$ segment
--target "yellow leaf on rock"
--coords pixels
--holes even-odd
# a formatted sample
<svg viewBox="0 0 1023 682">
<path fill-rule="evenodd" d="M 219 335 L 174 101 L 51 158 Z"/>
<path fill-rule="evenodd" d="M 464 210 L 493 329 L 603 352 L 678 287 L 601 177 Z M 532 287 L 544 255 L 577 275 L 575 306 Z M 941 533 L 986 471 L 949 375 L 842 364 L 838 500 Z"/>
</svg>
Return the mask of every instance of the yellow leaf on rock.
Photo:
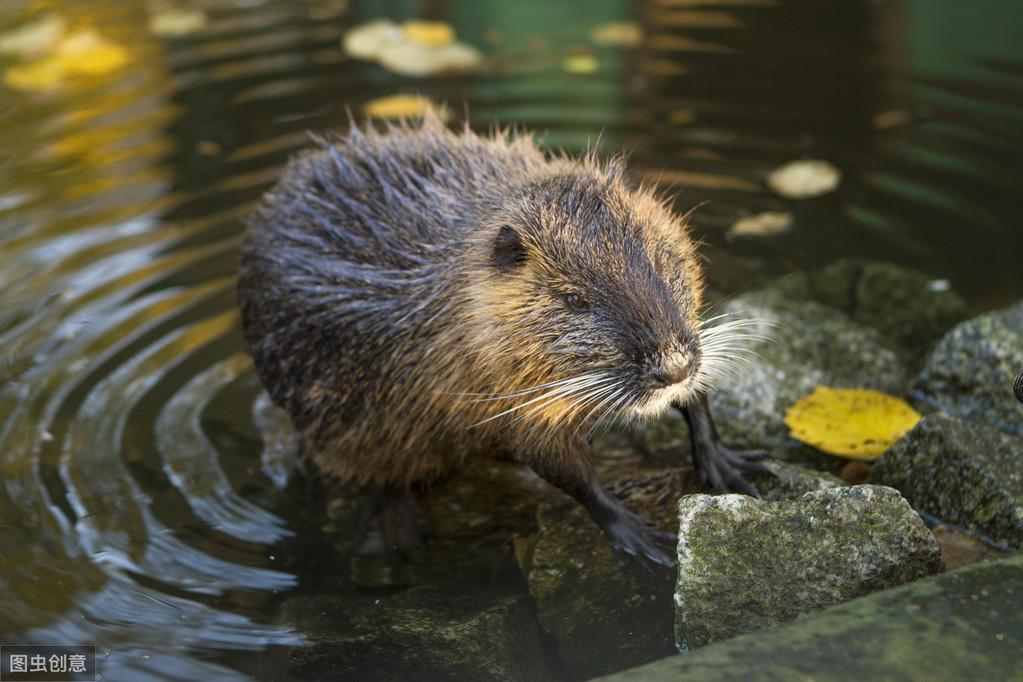
<svg viewBox="0 0 1023 682">
<path fill-rule="evenodd" d="M 403 23 L 402 28 L 406 39 L 412 42 L 427 46 L 435 47 L 449 44 L 454 41 L 455 33 L 453 27 L 445 22 L 417 20 L 411 20 Z"/>
<path fill-rule="evenodd" d="M 811 394 L 797 401 L 786 411 L 785 422 L 794 437 L 822 451 L 852 459 L 875 460 L 891 445 L 914 427 L 922 416 L 901 399 L 870 389 L 832 388 L 818 384 Z"/>
</svg>

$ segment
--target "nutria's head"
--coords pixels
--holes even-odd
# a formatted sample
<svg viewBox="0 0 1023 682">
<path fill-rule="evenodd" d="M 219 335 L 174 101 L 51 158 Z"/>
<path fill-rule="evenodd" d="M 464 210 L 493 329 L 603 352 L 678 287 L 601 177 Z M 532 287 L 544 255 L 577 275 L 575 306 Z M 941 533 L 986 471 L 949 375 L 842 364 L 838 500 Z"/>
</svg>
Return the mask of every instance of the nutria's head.
<svg viewBox="0 0 1023 682">
<path fill-rule="evenodd" d="M 697 257 L 682 220 L 647 190 L 628 185 L 617 162 L 607 169 L 590 164 L 531 183 L 505 199 L 504 205 L 495 210 L 478 252 L 486 276 L 472 287 L 472 309 L 489 361 L 505 368 L 495 374 L 518 377 L 517 385 L 499 387 L 519 416 L 529 413 L 548 416 L 551 422 L 573 418 L 598 418 L 604 414 L 632 418 L 656 415 L 675 400 L 686 402 L 707 387 L 717 355 L 704 342 L 698 317 L 703 284 Z"/>
</svg>

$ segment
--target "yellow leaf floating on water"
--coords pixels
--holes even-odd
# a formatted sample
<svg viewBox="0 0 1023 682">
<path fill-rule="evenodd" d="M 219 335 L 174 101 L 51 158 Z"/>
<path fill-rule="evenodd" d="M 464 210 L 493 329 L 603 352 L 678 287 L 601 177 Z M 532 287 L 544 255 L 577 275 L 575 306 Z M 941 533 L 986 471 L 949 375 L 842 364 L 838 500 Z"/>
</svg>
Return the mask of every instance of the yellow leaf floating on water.
<svg viewBox="0 0 1023 682">
<path fill-rule="evenodd" d="M 787 163 L 779 167 L 770 173 L 767 179 L 767 184 L 772 191 L 781 196 L 792 199 L 808 199 L 826 194 L 837 188 L 841 181 L 841 171 L 831 163 L 823 160 L 799 160 Z"/>
<path fill-rule="evenodd" d="M 0 34 L 0 54 L 14 55 L 28 57 L 46 52 L 55 44 L 64 33 L 66 26 L 65 20 L 57 16 L 49 15 L 15 29 Z"/>
<path fill-rule="evenodd" d="M 127 62 L 127 52 L 123 47 L 103 37 L 92 29 L 85 29 L 71 34 L 58 45 L 56 57 L 61 63 L 65 72 L 74 75 L 101 75 L 118 69 Z"/>
<path fill-rule="evenodd" d="M 590 36 L 594 43 L 604 46 L 629 47 L 635 47 L 642 43 L 643 37 L 643 30 L 636 22 L 611 22 L 595 26 L 591 31 Z"/>
<path fill-rule="evenodd" d="M 738 236 L 765 237 L 772 236 L 786 232 L 791 228 L 794 220 L 792 213 L 781 211 L 764 211 L 751 216 L 746 216 L 736 220 L 726 235 L 730 238 Z"/>
<path fill-rule="evenodd" d="M 577 54 L 566 57 L 562 62 L 562 66 L 564 70 L 570 73 L 581 74 L 590 74 L 596 72 L 599 67 L 599 63 L 596 57 L 591 54 Z"/>
<path fill-rule="evenodd" d="M 345 53 L 354 58 L 371 61 L 375 60 L 383 67 L 397 74 L 415 77 L 423 77 L 444 73 L 470 71 L 478 67 L 482 59 L 480 52 L 470 45 L 455 40 L 455 29 L 447 23 L 419 20 L 407 21 L 400 25 L 387 19 L 378 19 L 353 27 L 345 35 L 341 43 Z"/>
<path fill-rule="evenodd" d="M 405 38 L 410 41 L 422 45 L 434 47 L 450 44 L 454 41 L 455 35 L 453 27 L 445 22 L 417 20 L 411 20 L 403 23 L 402 28 Z"/>
<path fill-rule="evenodd" d="M 51 89 L 61 84 L 66 76 L 62 67 L 56 60 L 49 58 L 26 64 L 9 67 L 4 73 L 4 83 L 12 88 L 26 91 Z"/>
<path fill-rule="evenodd" d="M 119 45 L 103 37 L 92 29 L 84 29 L 69 34 L 58 42 L 49 56 L 27 63 L 9 67 L 4 74 L 4 82 L 11 87 L 23 90 L 44 90 L 59 86 L 70 76 L 96 76 L 111 72 L 123 66 L 128 60 L 127 51 Z"/>
<path fill-rule="evenodd" d="M 446 120 L 450 114 L 445 107 L 437 105 L 424 96 L 401 94 L 384 97 L 368 101 L 364 107 L 365 114 L 370 117 L 390 119 L 415 118 L 421 116 L 428 110 L 433 110 L 441 120 Z"/>
<path fill-rule="evenodd" d="M 208 17 L 204 11 L 191 9 L 165 9 L 151 15 L 148 25 L 150 32 L 156 36 L 167 37 L 179 37 L 188 35 L 204 29 L 208 23 Z"/>
<path fill-rule="evenodd" d="M 852 459 L 875 460 L 891 445 L 914 427 L 922 416 L 903 400 L 874 390 L 833 388 L 818 384 L 811 394 L 797 401 L 786 411 L 785 422 L 794 437 L 820 450 Z"/>
</svg>

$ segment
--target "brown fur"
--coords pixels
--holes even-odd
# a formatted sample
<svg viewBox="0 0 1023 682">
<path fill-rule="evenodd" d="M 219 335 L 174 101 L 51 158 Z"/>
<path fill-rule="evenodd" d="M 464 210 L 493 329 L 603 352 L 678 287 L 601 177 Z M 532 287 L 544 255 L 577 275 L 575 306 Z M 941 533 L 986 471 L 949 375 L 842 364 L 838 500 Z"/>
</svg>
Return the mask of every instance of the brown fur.
<svg viewBox="0 0 1023 682">
<path fill-rule="evenodd" d="M 620 159 L 603 164 L 594 157 L 543 156 L 528 136 L 454 134 L 429 116 L 421 125 L 394 127 L 385 134 L 357 130 L 296 158 L 251 220 L 243 248 L 239 294 L 246 337 L 259 372 L 274 401 L 287 409 L 304 435 L 309 455 L 322 470 L 353 483 L 403 486 L 440 477 L 468 457 L 499 454 L 559 468 L 575 466 L 598 419 L 634 420 L 665 408 L 671 398 L 683 400 L 705 386 L 699 369 L 685 382 L 656 393 L 644 385 L 647 368 L 672 354 L 700 363 L 699 312 L 703 287 L 698 258 L 684 222 L 650 188 L 631 184 Z M 621 378 L 620 403 L 580 402 L 580 394 L 552 396 L 499 417 L 501 413 L 542 394 L 532 388 L 587 372 Z M 524 261 L 510 268 L 495 266 L 495 243 L 504 227 L 513 230 Z M 592 302 L 592 313 L 567 310 L 562 295 L 579 290 Z"/>
</svg>

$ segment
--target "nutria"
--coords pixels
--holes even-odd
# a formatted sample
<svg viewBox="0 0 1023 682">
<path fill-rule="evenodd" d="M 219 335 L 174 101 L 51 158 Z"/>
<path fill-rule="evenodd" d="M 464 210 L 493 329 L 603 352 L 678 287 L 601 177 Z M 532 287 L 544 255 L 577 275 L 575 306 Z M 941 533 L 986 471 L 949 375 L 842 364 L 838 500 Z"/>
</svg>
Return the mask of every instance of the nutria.
<svg viewBox="0 0 1023 682">
<path fill-rule="evenodd" d="M 649 528 L 600 485 L 588 457 L 588 437 L 599 422 L 644 420 L 674 406 L 689 421 L 696 474 L 706 487 L 757 494 L 741 473 L 763 469 L 761 452 L 733 452 L 721 444 L 707 408 L 706 391 L 729 362 L 735 326 L 705 327 L 699 317 L 703 287 L 699 259 L 684 222 L 651 189 L 630 183 L 621 157 L 602 164 L 591 154 L 579 159 L 542 153 L 527 134 L 452 132 L 429 114 L 420 123 L 388 126 L 385 132 L 354 126 L 346 136 L 319 140 L 318 148 L 297 155 L 251 217 L 243 244 L 238 292 L 245 337 L 264 387 L 302 433 L 305 450 L 322 471 L 397 498 L 413 484 L 442 476 L 468 457 L 499 454 L 517 459 L 582 503 L 619 553 L 665 564 L 669 561 L 655 543 L 675 541 Z"/>
</svg>

